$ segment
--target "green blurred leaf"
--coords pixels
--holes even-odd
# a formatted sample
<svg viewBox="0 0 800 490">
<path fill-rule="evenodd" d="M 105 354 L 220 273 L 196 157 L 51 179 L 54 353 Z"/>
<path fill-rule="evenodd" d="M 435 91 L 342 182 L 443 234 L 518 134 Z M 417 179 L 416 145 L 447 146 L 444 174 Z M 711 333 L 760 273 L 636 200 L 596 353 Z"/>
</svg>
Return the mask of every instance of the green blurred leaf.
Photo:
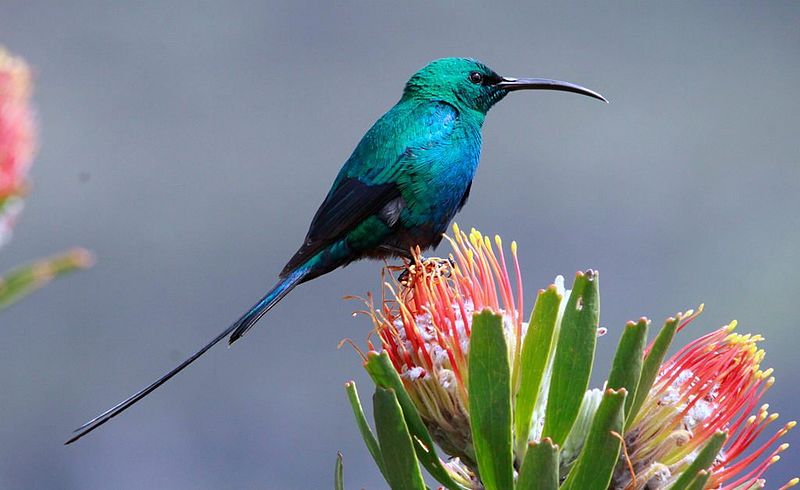
<svg viewBox="0 0 800 490">
<path fill-rule="evenodd" d="M 486 490 L 512 490 L 514 485 L 513 474 L 512 421 L 511 404 L 510 369 L 508 348 L 503 330 L 503 318 L 487 310 L 473 316 L 469 353 L 469 407 L 471 431 L 481 480 Z"/>
<path fill-rule="evenodd" d="M 530 443 L 521 467 L 516 488 L 518 490 L 557 490 L 559 487 L 559 451 L 558 446 L 553 444 L 549 438 L 546 438 L 537 443 Z"/>
<path fill-rule="evenodd" d="M 386 480 L 388 481 L 383 463 L 383 457 L 378 442 L 373 433 L 364 415 L 362 406 L 360 402 L 356 386 L 354 381 L 349 381 L 345 386 L 349 401 L 355 417 L 357 425 L 367 447 L 373 459 Z"/>
<path fill-rule="evenodd" d="M 57 256 L 40 260 L 34 263 L 20 267 L 8 272 L 5 276 L 0 277 L 0 310 L 4 309 L 58 277 L 78 269 L 86 268 L 90 265 L 92 260 L 90 254 L 84 249 L 75 249 Z"/>
<path fill-rule="evenodd" d="M 554 359 L 542 436 L 550 437 L 556 444 L 563 444 L 575 420 L 585 393 L 588 387 L 594 358 L 599 316 L 599 277 L 596 271 L 589 271 L 577 274 L 570 297 L 563 315 Z"/>
<path fill-rule="evenodd" d="M 681 475 L 670 488 L 673 490 L 681 490 L 693 488 L 689 486 L 700 476 L 700 470 L 708 470 L 713 464 L 723 445 L 727 438 L 727 434 L 722 431 L 717 431 L 689 465 L 686 469 L 682 471 Z"/>
<path fill-rule="evenodd" d="M 626 398 L 626 417 L 633 402 L 641 375 L 649 321 L 645 318 L 641 318 L 637 323 L 629 322 L 627 323 L 619 342 L 607 383 L 607 387 L 616 390 L 624 387 L 629 394 Z"/>
<path fill-rule="evenodd" d="M 673 339 L 682 316 L 677 314 L 677 318 L 668 318 L 654 341 L 649 351 L 643 361 L 641 373 L 636 392 L 632 397 L 634 401 L 627 405 L 626 420 L 625 428 L 628 429 L 633 422 L 641 408 L 659 372 L 661 365 Z"/>
<path fill-rule="evenodd" d="M 622 431 L 626 390 L 621 388 L 618 392 L 609 388 L 604 394 L 593 421 L 584 447 L 574 467 L 570 472 L 562 486 L 562 490 L 607 490 L 615 467 L 618 461 L 621 445 L 620 435 Z"/>
<path fill-rule="evenodd" d="M 335 473 L 334 477 L 335 481 L 335 490 L 344 490 L 343 475 L 343 466 L 342 455 L 340 451 L 337 456 L 335 467 Z"/>
<path fill-rule="evenodd" d="M 686 488 L 686 490 L 704 490 L 705 487 L 711 476 L 711 472 L 704 470 L 700 470 L 690 484 Z M 673 489 L 677 490 L 680 488 L 673 485 Z M 759 488 L 757 487 L 750 487 L 753 488 Z"/>
<path fill-rule="evenodd" d="M 377 386 L 373 399 L 374 416 L 378 438 L 384 460 L 384 466 L 390 487 L 394 490 L 425 490 L 425 486 L 411 438 L 401 408 L 394 391 Z"/>
<path fill-rule="evenodd" d="M 393 389 L 402 409 L 408 429 L 414 439 L 417 456 L 429 473 L 438 481 L 447 488 L 451 490 L 468 490 L 468 487 L 456 482 L 450 472 L 444 465 L 436 453 L 433 441 L 426 427 L 403 385 L 402 381 L 386 353 L 369 352 L 365 368 L 375 383 L 380 387 Z"/>
<path fill-rule="evenodd" d="M 561 297 L 555 286 L 551 286 L 547 289 L 540 291 L 536 300 L 522 348 L 520 359 L 520 376 L 519 387 L 515 401 L 515 416 L 516 452 L 518 460 L 523 460 L 528 446 L 528 436 L 530 432 L 534 407 L 544 377 L 549 354 L 552 346 Z"/>
</svg>

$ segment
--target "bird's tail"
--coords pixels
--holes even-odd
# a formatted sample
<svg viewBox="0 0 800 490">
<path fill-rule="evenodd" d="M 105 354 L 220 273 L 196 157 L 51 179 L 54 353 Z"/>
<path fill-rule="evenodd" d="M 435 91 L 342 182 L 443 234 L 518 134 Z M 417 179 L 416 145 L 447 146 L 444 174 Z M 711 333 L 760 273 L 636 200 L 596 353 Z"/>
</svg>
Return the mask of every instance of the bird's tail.
<svg viewBox="0 0 800 490">
<path fill-rule="evenodd" d="M 212 347 L 231 334 L 229 342 L 233 342 L 239 338 L 250 328 L 270 309 L 303 280 L 314 269 L 309 261 L 281 279 L 265 296 L 244 315 L 199 350 L 176 367 L 149 385 L 83 425 L 74 431 L 74 435 L 64 444 L 70 444 L 104 424 L 130 407 L 166 382 L 191 364 Z"/>
<path fill-rule="evenodd" d="M 289 293 L 293 288 L 297 286 L 310 271 L 309 267 L 301 267 L 293 271 L 279 282 L 256 304 L 246 313 L 230 327 L 232 332 L 228 340 L 229 345 L 237 341 L 259 321 L 266 313 Z"/>
</svg>

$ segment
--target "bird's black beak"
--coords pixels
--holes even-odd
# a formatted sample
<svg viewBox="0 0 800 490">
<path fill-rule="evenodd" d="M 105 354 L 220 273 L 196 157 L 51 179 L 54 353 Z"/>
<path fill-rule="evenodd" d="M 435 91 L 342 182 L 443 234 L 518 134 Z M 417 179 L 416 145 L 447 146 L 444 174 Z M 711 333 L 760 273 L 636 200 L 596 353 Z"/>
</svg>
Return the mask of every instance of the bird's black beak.
<svg viewBox="0 0 800 490">
<path fill-rule="evenodd" d="M 581 86 L 567 82 L 556 80 L 533 78 L 522 78 L 520 79 L 505 77 L 495 86 L 506 91 L 527 90 L 549 90 L 571 92 L 595 98 L 608 103 L 607 99 L 598 93 Z"/>
</svg>

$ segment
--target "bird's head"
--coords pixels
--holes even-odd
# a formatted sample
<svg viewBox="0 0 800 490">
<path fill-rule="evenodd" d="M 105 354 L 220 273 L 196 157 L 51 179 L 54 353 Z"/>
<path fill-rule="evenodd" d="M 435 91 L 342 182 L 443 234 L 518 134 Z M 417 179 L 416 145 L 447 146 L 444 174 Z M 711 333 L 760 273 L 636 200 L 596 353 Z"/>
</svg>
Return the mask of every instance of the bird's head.
<svg viewBox="0 0 800 490">
<path fill-rule="evenodd" d="M 444 58 L 433 61 L 413 75 L 406 84 L 403 97 L 416 97 L 440 100 L 484 114 L 496 103 L 506 96 L 509 92 L 520 90 L 551 90 L 571 92 L 588 96 L 607 102 L 605 98 L 596 92 L 572 83 L 555 80 L 535 78 L 513 78 L 501 76 L 484 64 L 476 60 L 467 58 Z"/>
</svg>

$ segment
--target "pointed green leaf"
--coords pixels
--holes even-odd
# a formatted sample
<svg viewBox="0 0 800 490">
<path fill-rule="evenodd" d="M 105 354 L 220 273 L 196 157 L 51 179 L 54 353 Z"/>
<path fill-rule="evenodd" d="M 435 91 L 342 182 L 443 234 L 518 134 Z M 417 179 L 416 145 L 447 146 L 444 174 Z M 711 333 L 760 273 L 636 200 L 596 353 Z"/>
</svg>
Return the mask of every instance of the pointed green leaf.
<svg viewBox="0 0 800 490">
<path fill-rule="evenodd" d="M 711 472 L 704 470 L 700 470 L 690 484 L 686 488 L 686 490 L 704 490 L 709 479 L 710 480 Z M 676 489 L 679 487 L 671 487 Z"/>
<path fill-rule="evenodd" d="M 618 391 L 607 389 L 604 394 L 593 421 L 584 447 L 575 465 L 568 475 L 562 487 L 563 490 L 607 490 L 615 467 L 618 461 L 621 445 L 620 435 L 622 431 L 626 390 L 622 388 Z"/>
<path fill-rule="evenodd" d="M 559 454 L 560 474 L 565 475 L 567 470 L 573 466 L 577 460 L 584 446 L 593 422 L 595 414 L 603 397 L 603 391 L 598 389 L 591 389 L 586 392 L 578 414 L 570 432 L 562 447 Z"/>
<path fill-rule="evenodd" d="M 408 394 L 405 389 L 401 380 L 386 352 L 379 353 L 369 352 L 365 368 L 375 383 L 380 387 L 393 389 L 402 409 L 410 433 L 414 439 L 417 456 L 422 464 L 432 476 L 449 490 L 467 490 L 466 486 L 455 481 L 452 475 L 437 455 L 432 438 Z"/>
<path fill-rule="evenodd" d="M 75 249 L 57 256 L 40 260 L 32 264 L 22 266 L 10 271 L 4 276 L 0 276 L 0 310 L 4 309 L 36 290 L 42 287 L 56 278 L 78 269 L 86 268 L 91 265 L 92 261 L 91 255 L 85 249 Z"/>
<path fill-rule="evenodd" d="M 616 389 L 625 388 L 628 393 L 626 400 L 626 418 L 636 393 L 641 375 L 643 360 L 643 354 L 646 341 L 649 320 L 642 318 L 636 323 L 628 322 L 622 335 L 613 361 L 606 388 Z"/>
<path fill-rule="evenodd" d="M 549 438 L 546 438 L 537 443 L 530 443 L 521 467 L 516 489 L 519 490 L 558 490 L 559 486 L 559 451 L 558 446 L 554 445 Z"/>
<path fill-rule="evenodd" d="M 533 412 L 545 373 L 548 356 L 552 346 L 561 297 L 555 286 L 551 286 L 547 289 L 539 291 L 531 316 L 525 337 L 520 358 L 520 374 L 519 387 L 515 402 L 515 415 L 516 453 L 519 460 L 523 459 L 528 446 L 528 437 L 531 427 Z"/>
<path fill-rule="evenodd" d="M 513 465 L 510 369 L 507 344 L 503 330 L 503 318 L 487 310 L 473 316 L 472 331 L 470 341 L 468 379 L 470 424 L 480 477 L 486 490 L 513 490 Z"/>
<path fill-rule="evenodd" d="M 335 473 L 334 477 L 335 483 L 335 490 L 344 490 L 343 475 L 343 466 L 342 455 L 340 451 L 337 456 L 335 467 Z"/>
<path fill-rule="evenodd" d="M 676 318 L 668 318 L 654 341 L 649 351 L 643 361 L 641 373 L 636 392 L 632 397 L 634 400 L 629 406 L 626 417 L 626 429 L 630 427 L 644 402 L 659 372 L 661 365 L 673 339 L 680 321 L 680 315 Z"/>
<path fill-rule="evenodd" d="M 384 466 L 390 487 L 394 490 L 425 490 L 425 486 L 411 438 L 400 406 L 397 400 L 394 390 L 377 387 L 373 398 L 374 418 L 379 442 L 384 460 Z"/>
<path fill-rule="evenodd" d="M 690 484 L 698 477 L 701 470 L 708 470 L 713 464 L 723 445 L 727 438 L 727 433 L 718 430 L 710 439 L 697 456 L 681 474 L 680 476 L 670 488 L 673 490 L 682 490 L 690 488 Z"/>
<path fill-rule="evenodd" d="M 553 365 L 544 425 L 542 436 L 551 437 L 556 444 L 563 444 L 577 416 L 584 394 L 588 388 L 594 356 L 599 318 L 599 277 L 597 272 L 590 270 L 585 273 L 577 273 L 570 297 L 563 315 Z"/>
<path fill-rule="evenodd" d="M 356 420 L 358 428 L 373 459 L 386 480 L 388 481 L 383 464 L 383 459 L 378 442 L 373 433 L 364 415 L 362 406 L 360 402 L 356 386 L 354 381 L 349 381 L 345 386 L 349 401 Z"/>
</svg>

